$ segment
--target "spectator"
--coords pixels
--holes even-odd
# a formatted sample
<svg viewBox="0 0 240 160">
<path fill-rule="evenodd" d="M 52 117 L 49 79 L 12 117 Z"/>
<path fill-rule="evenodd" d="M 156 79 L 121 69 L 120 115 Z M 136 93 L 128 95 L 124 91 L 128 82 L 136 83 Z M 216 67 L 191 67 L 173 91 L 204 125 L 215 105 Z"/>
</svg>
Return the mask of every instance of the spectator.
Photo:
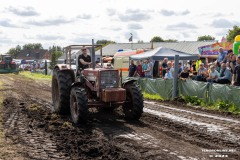
<svg viewBox="0 0 240 160">
<path fill-rule="evenodd" d="M 183 71 L 182 67 L 182 63 L 180 61 L 178 67 L 179 68 L 178 73 L 179 74 Z"/>
<path fill-rule="evenodd" d="M 144 70 L 145 74 L 145 77 L 149 78 L 153 78 L 153 64 L 148 57 L 147 62 L 147 70 Z"/>
<path fill-rule="evenodd" d="M 208 73 L 209 75 L 210 72 L 210 66 L 215 65 L 212 63 L 208 63 L 208 69 L 207 67 Z"/>
<path fill-rule="evenodd" d="M 226 69 L 227 69 L 232 73 L 234 70 L 231 69 L 229 62 L 226 62 Z M 235 66 L 234 67 L 235 69 Z"/>
<path fill-rule="evenodd" d="M 144 76 L 145 78 L 145 72 L 143 71 L 147 70 L 148 66 L 146 60 L 143 60 L 142 69 Z"/>
<path fill-rule="evenodd" d="M 233 54 L 233 50 L 231 48 L 228 52 L 227 57 L 227 63 L 228 61 L 230 66 L 232 70 L 233 71 L 234 71 L 236 64 L 236 56 L 237 55 Z"/>
<path fill-rule="evenodd" d="M 199 68 L 197 74 L 196 80 L 199 81 L 206 81 L 206 77 L 208 76 L 207 69 L 205 68 L 203 63 L 202 62 L 199 66 Z"/>
<path fill-rule="evenodd" d="M 134 60 L 131 60 L 131 63 L 129 67 L 129 75 L 127 76 L 131 77 L 135 77 L 137 72 L 137 68 L 135 64 L 134 65 Z"/>
<path fill-rule="evenodd" d="M 167 69 L 168 69 L 168 58 L 164 58 L 162 65 L 162 76 L 163 78 L 165 74 Z"/>
<path fill-rule="evenodd" d="M 169 71 L 173 78 L 174 72 L 173 63 L 169 62 L 168 63 L 168 67 Z"/>
<path fill-rule="evenodd" d="M 229 69 L 228 71 L 226 64 L 224 63 L 222 63 L 221 68 L 220 75 L 218 79 L 217 77 L 215 82 L 217 83 L 224 84 L 230 84 L 231 82 L 231 78 L 232 74 L 231 73 Z"/>
<path fill-rule="evenodd" d="M 189 79 L 189 75 L 188 68 L 186 65 L 183 70 L 180 74 L 179 78 L 182 80 L 186 81 L 186 79 Z"/>
<path fill-rule="evenodd" d="M 237 64 L 235 68 L 233 73 L 232 80 L 233 85 L 238 86 L 240 86 L 240 56 L 238 56 L 237 59 Z"/>
<path fill-rule="evenodd" d="M 144 77 L 144 74 L 141 63 L 138 59 L 137 64 L 137 76 L 142 77 Z"/>
<path fill-rule="evenodd" d="M 165 75 L 164 76 L 164 80 L 168 79 L 172 79 L 173 77 L 172 72 L 171 74 L 169 67 L 166 71 Z"/>
<path fill-rule="evenodd" d="M 191 68 L 192 66 L 192 71 L 193 75 L 197 75 L 196 65 L 196 61 L 194 60 L 192 63 Z"/>
<path fill-rule="evenodd" d="M 218 51 L 218 57 L 216 61 L 215 62 L 217 65 L 219 71 L 221 69 L 219 69 L 222 63 L 226 63 L 226 57 L 227 53 L 224 51 L 222 47 L 220 47 Z"/>
<path fill-rule="evenodd" d="M 215 66 L 213 65 L 211 65 L 210 68 L 209 77 L 206 78 L 207 82 L 214 82 L 219 76 L 219 72 L 215 70 Z"/>
</svg>

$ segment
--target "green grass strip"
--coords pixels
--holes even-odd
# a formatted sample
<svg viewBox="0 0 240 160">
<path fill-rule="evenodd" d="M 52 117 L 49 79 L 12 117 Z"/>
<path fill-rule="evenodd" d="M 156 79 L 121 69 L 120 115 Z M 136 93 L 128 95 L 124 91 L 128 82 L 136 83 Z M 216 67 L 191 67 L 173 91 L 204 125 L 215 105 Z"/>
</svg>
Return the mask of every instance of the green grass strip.
<svg viewBox="0 0 240 160">
<path fill-rule="evenodd" d="M 156 94 L 151 94 L 144 92 L 142 93 L 144 98 L 147 99 L 154 100 L 158 100 L 162 101 L 163 99 L 160 95 Z"/>
<path fill-rule="evenodd" d="M 19 74 L 28 78 L 35 79 L 47 79 L 51 80 L 52 76 L 50 75 L 45 75 L 41 73 L 32 73 L 28 71 L 23 71 L 25 72 L 22 72 Z"/>
</svg>

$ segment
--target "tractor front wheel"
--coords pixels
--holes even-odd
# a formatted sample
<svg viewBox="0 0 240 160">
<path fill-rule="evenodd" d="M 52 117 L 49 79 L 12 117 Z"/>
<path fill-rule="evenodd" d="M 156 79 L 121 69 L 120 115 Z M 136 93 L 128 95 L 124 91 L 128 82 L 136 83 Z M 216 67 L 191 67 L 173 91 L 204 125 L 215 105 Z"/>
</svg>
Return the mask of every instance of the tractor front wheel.
<svg viewBox="0 0 240 160">
<path fill-rule="evenodd" d="M 75 124 L 84 123 L 86 123 L 88 115 L 88 108 L 87 101 L 88 103 L 87 95 L 84 89 L 76 87 L 75 87 L 71 89 L 70 100 L 70 110 L 72 119 Z"/>
<path fill-rule="evenodd" d="M 72 77 L 70 72 L 54 70 L 52 78 L 52 99 L 55 113 L 56 112 L 62 114 L 69 114 L 69 108 L 70 90 L 71 85 L 73 82 Z"/>
<path fill-rule="evenodd" d="M 143 112 L 143 97 L 141 92 L 138 87 L 134 84 L 128 84 L 124 87 L 126 90 L 126 101 L 123 105 L 123 111 L 125 115 L 125 119 L 130 120 L 138 120 L 141 116 Z"/>
</svg>

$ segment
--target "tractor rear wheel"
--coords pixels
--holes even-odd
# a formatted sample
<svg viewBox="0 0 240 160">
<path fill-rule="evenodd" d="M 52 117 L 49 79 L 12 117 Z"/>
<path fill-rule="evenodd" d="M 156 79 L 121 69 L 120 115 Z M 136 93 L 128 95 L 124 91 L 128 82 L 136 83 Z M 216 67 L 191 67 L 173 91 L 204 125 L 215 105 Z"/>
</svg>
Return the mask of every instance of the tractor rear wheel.
<svg viewBox="0 0 240 160">
<path fill-rule="evenodd" d="M 88 104 L 87 106 L 88 100 L 87 95 L 84 89 L 76 87 L 75 87 L 71 89 L 70 100 L 70 107 L 71 115 L 72 119 L 75 124 L 84 123 L 86 123 L 88 115 Z"/>
<path fill-rule="evenodd" d="M 62 114 L 69 114 L 70 109 L 70 88 L 73 82 L 73 80 L 70 72 L 54 70 L 52 80 L 52 99 L 55 113 L 56 112 Z"/>
<path fill-rule="evenodd" d="M 126 101 L 123 105 L 123 111 L 125 115 L 125 119 L 130 120 L 138 120 L 141 116 L 143 112 L 143 97 L 141 92 L 138 87 L 134 84 L 128 84 L 124 87 L 126 90 Z"/>
</svg>

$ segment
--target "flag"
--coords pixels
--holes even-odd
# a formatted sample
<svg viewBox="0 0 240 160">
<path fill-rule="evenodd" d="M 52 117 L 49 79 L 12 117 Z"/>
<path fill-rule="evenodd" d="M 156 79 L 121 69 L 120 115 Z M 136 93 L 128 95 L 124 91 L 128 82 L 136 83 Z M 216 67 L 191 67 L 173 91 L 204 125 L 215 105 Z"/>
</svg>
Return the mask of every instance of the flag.
<svg viewBox="0 0 240 160">
<path fill-rule="evenodd" d="M 133 42 L 132 41 L 133 38 L 132 33 L 130 33 L 131 35 L 130 39 L 129 37 L 129 42 Z"/>
</svg>

